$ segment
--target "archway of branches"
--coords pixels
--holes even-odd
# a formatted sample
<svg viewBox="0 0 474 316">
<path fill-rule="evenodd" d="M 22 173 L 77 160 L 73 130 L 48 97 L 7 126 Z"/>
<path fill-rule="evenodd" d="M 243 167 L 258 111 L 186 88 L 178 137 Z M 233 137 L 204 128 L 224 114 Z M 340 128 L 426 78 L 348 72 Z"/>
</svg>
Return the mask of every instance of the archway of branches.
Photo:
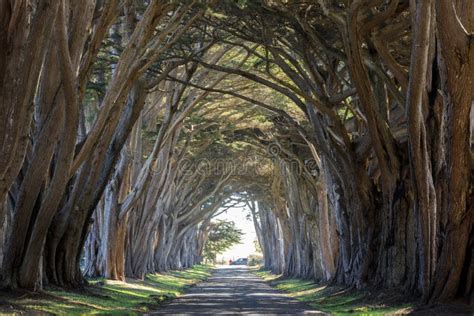
<svg viewBox="0 0 474 316">
<path fill-rule="evenodd" d="M 473 197 L 472 160 L 472 89 L 462 88 L 473 84 L 472 13 L 474 9 L 472 1 L 202 1 L 38 1 L 28 10 L 2 2 L 1 23 L 10 27 L 0 34 L 1 55 L 0 172 L 0 237 L 1 287 L 40 289 L 43 283 L 75 288 L 86 283 L 86 277 L 101 276 L 112 279 L 143 278 L 148 273 L 188 267 L 201 262 L 208 226 L 213 216 L 232 202 L 232 195 L 250 207 L 266 267 L 276 273 L 361 288 L 371 287 L 398 288 L 435 302 L 469 294 L 472 289 Z"/>
</svg>

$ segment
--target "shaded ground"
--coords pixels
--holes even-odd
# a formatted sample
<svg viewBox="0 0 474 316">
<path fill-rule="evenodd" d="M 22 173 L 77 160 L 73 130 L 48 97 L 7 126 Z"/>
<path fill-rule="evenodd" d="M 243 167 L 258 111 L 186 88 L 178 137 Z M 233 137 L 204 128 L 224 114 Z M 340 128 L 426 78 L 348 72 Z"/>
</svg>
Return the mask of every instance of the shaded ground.
<svg viewBox="0 0 474 316">
<path fill-rule="evenodd" d="M 354 315 L 392 315 L 407 314 L 411 312 L 413 307 L 413 302 L 409 301 L 398 292 L 394 293 L 374 291 L 374 292 L 358 290 L 353 290 L 339 286 L 329 286 L 318 284 L 311 280 L 307 280 L 288 278 L 284 278 L 279 275 L 272 274 L 267 271 L 260 271 L 255 273 L 273 286 L 282 291 L 286 292 L 289 296 L 306 303 L 316 309 L 328 314 L 342 315 L 346 315 L 350 314 Z"/>
<path fill-rule="evenodd" d="M 343 288 L 322 286 L 307 280 L 285 279 L 267 272 L 256 272 L 243 267 L 219 268 L 211 275 L 211 266 L 196 266 L 188 270 L 149 275 L 145 280 L 129 280 L 125 282 L 102 280 L 91 281 L 91 285 L 82 289 L 72 290 L 49 288 L 39 293 L 25 292 L 0 292 L 0 315 L 36 314 L 75 315 L 103 314 L 138 315 L 150 313 L 171 315 L 176 314 L 194 315 L 227 314 L 318 314 L 318 311 L 338 315 L 387 315 L 413 313 L 417 315 L 474 315 L 473 306 L 462 302 L 421 307 L 402 300 L 400 293 L 357 291 L 351 291 Z M 169 303 L 164 303 L 176 297 L 180 297 Z"/>
<path fill-rule="evenodd" d="M 166 301 L 182 294 L 186 289 L 210 276 L 211 266 L 196 266 L 190 269 L 182 271 L 173 271 L 168 273 L 148 275 L 145 280 L 127 280 L 127 283 L 118 281 L 102 280 L 90 280 L 91 285 L 81 289 L 67 291 L 59 288 L 48 288 L 39 293 L 27 292 L 0 292 L 0 315 L 11 315 L 39 313 L 59 315 L 82 315 L 97 314 L 140 315 L 156 309 Z"/>
<path fill-rule="evenodd" d="M 263 314 L 286 314 L 290 315 L 315 314 L 319 313 L 304 303 L 300 302 L 295 299 L 289 297 L 281 291 L 272 287 L 246 267 L 240 266 L 218 267 L 211 277 L 206 281 L 194 287 L 184 295 L 159 309 L 155 314 L 170 315 L 176 314 L 183 315 L 196 315 Z"/>
<path fill-rule="evenodd" d="M 329 286 L 318 284 L 310 280 L 284 278 L 279 275 L 272 274 L 267 271 L 259 271 L 255 273 L 273 286 L 285 292 L 290 296 L 300 301 L 307 303 L 312 307 L 325 313 L 333 315 L 403 315 L 407 314 L 424 316 L 439 315 L 447 316 L 452 315 L 458 316 L 463 315 L 474 315 L 474 309 L 469 303 L 463 300 L 446 304 L 424 305 L 419 305 L 419 298 L 415 297 L 408 297 L 403 294 L 403 290 L 394 289 L 381 291 L 375 290 L 358 290 L 337 286 Z"/>
</svg>

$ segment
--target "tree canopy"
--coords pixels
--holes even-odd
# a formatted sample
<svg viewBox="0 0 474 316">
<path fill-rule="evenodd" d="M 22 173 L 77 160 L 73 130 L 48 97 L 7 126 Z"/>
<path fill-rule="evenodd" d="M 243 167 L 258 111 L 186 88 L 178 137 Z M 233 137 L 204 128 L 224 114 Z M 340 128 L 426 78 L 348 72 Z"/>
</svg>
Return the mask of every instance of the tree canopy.
<svg viewBox="0 0 474 316">
<path fill-rule="evenodd" d="M 0 288 L 40 290 L 44 284 L 68 287 L 82 287 L 92 275 L 125 281 L 125 277 L 144 278 L 147 273 L 185 268 L 201 261 L 215 229 L 238 231 L 212 221 L 218 213 L 238 204 L 249 207 L 267 268 L 275 272 L 358 288 L 396 288 L 427 301 L 449 300 L 472 293 L 474 197 L 473 118 L 474 53 L 474 2 L 469 0 L 294 0 L 185 1 L 163 0 L 0 0 L 0 227 Z"/>
<path fill-rule="evenodd" d="M 204 246 L 203 253 L 203 258 L 215 263 L 217 255 L 221 254 L 235 245 L 241 243 L 243 232 L 239 229 L 238 229 L 233 221 L 222 220 L 218 220 L 214 222 L 211 222 L 208 229 L 208 233 L 207 240 Z"/>
</svg>

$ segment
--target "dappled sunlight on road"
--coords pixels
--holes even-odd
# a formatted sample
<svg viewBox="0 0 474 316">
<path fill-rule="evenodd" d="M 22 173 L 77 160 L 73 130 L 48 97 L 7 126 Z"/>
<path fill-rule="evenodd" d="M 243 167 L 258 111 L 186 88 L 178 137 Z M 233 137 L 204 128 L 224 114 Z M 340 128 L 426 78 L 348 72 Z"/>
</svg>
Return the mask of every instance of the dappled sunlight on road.
<svg viewBox="0 0 474 316">
<path fill-rule="evenodd" d="M 191 289 L 188 293 L 159 310 L 157 314 L 175 314 L 198 315 L 206 314 L 210 315 L 221 314 L 294 314 L 320 314 L 316 311 L 312 311 L 310 307 L 289 297 L 281 292 L 271 287 L 260 278 L 252 273 L 254 271 L 244 266 L 218 266 L 211 278 L 207 281 Z"/>
</svg>

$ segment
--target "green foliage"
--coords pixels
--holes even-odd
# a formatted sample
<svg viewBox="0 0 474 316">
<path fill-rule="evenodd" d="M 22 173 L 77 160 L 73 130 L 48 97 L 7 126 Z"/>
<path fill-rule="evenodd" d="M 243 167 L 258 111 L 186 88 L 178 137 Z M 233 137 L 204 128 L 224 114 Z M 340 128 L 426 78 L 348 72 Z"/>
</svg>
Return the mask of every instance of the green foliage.
<svg viewBox="0 0 474 316">
<path fill-rule="evenodd" d="M 263 256 L 260 254 L 250 254 L 248 258 L 248 265 L 251 266 L 260 266 L 262 265 L 264 260 L 263 261 Z"/>
<path fill-rule="evenodd" d="M 164 274 L 149 274 L 144 281 L 136 280 L 127 280 L 127 283 L 100 279 L 91 281 L 91 286 L 80 290 L 70 291 L 50 287 L 40 294 L 33 293 L 15 297 L 8 297 L 0 292 L 0 314 L 39 313 L 62 315 L 116 314 L 121 315 L 139 315 L 158 308 L 164 301 L 181 295 L 186 288 L 209 277 L 211 266 L 197 265 L 190 269 L 182 271 L 174 271 Z"/>
<path fill-rule="evenodd" d="M 317 284 L 310 280 L 292 279 L 282 279 L 281 276 L 272 274 L 267 271 L 260 271 L 255 273 L 277 288 L 288 293 L 297 300 L 305 302 L 320 311 L 334 315 L 381 315 L 403 313 L 407 312 L 411 309 L 412 304 L 400 300 L 400 298 L 398 294 L 387 295 L 377 298 L 373 294 L 366 291 L 361 291 L 351 290 L 338 286 L 329 286 Z"/>
<path fill-rule="evenodd" d="M 203 255 L 205 259 L 215 262 L 216 258 L 218 254 L 222 253 L 234 245 L 240 243 L 243 234 L 241 230 L 237 229 L 233 221 L 220 220 L 211 224 L 211 228 L 203 251 Z"/>
<path fill-rule="evenodd" d="M 343 120 L 347 120 L 353 118 L 354 116 L 353 112 L 352 111 L 349 107 L 345 106 L 343 107 L 341 107 L 337 112 L 338 116 Z"/>
</svg>

